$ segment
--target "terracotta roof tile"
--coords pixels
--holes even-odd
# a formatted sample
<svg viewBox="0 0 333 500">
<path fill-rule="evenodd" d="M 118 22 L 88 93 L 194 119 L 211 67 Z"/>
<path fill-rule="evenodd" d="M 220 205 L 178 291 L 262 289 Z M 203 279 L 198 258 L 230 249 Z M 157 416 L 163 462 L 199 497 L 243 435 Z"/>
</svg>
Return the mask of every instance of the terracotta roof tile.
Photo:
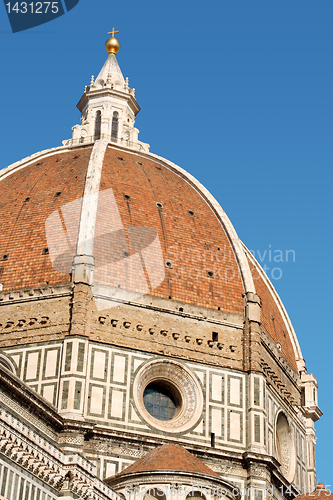
<svg viewBox="0 0 333 500">
<path fill-rule="evenodd" d="M 188 451 L 179 445 L 173 445 L 167 444 L 156 448 L 118 474 L 117 477 L 123 474 L 138 472 L 161 471 L 176 470 L 180 472 L 190 472 L 200 474 L 206 474 L 217 477 L 221 477 Z"/>
<path fill-rule="evenodd" d="M 156 296 L 242 315 L 244 309 L 242 295 L 244 290 L 236 258 L 226 232 L 214 212 L 200 193 L 178 173 L 157 161 L 129 151 L 121 151 L 109 145 L 104 158 L 100 190 L 112 189 L 125 231 L 133 227 L 153 228 L 158 234 L 165 262 L 171 261 L 171 268 L 165 267 L 165 280 L 150 292 Z M 40 158 L 0 180 L 0 211 L 2 223 L 0 229 L 0 280 L 3 284 L 3 291 L 43 285 L 70 282 L 71 266 L 62 272 L 53 268 L 49 254 L 42 253 L 48 246 L 44 222 L 50 214 L 71 202 L 82 197 L 92 148 L 83 146 L 69 151 L 60 151 L 50 156 Z M 112 286 L 105 262 L 112 262 L 118 257 L 111 253 L 119 250 L 117 245 L 101 245 L 94 247 L 96 263 L 94 278 L 97 283 Z M 110 214 L 106 213 L 97 220 L 97 233 L 102 234 L 111 225 Z M 131 271 L 128 280 L 130 289 L 141 290 L 141 283 L 136 273 Z M 73 242 L 77 236 L 79 220 L 72 216 L 70 227 Z M 207 275 L 210 270 L 214 276 Z"/>
</svg>

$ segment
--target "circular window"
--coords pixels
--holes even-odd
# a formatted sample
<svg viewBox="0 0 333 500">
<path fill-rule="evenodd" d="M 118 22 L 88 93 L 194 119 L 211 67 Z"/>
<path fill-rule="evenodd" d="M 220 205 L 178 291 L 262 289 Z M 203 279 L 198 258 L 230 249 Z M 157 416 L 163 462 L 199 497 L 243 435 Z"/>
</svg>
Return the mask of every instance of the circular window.
<svg viewBox="0 0 333 500">
<path fill-rule="evenodd" d="M 179 411 L 181 404 L 181 397 L 177 389 L 173 386 L 167 387 L 167 383 L 158 381 L 153 383 L 148 384 L 143 393 L 143 402 L 146 409 L 150 415 L 159 420 L 166 421 L 173 419 Z"/>
<path fill-rule="evenodd" d="M 152 427 L 169 432 L 182 432 L 192 427 L 196 424 L 202 413 L 203 405 L 203 400 L 202 391 L 199 383 L 193 374 L 183 365 L 175 361 L 163 360 L 157 360 L 149 362 L 140 369 L 134 380 L 133 387 L 133 394 L 135 403 L 138 410 L 144 418 Z"/>
</svg>

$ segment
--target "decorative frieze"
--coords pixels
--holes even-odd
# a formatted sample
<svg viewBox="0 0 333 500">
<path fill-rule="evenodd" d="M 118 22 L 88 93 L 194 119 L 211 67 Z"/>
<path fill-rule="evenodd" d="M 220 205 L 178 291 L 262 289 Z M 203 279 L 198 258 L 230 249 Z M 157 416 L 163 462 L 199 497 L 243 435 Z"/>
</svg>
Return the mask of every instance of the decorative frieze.
<svg viewBox="0 0 333 500">
<path fill-rule="evenodd" d="M 59 285 L 54 287 L 52 286 L 35 287 L 31 288 L 14 290 L 4 291 L 0 292 L 0 305 L 11 303 L 23 302 L 40 300 L 41 298 L 45 299 L 50 298 L 57 298 L 71 295 L 72 291 L 72 287 L 68 285 L 60 286 Z"/>
<path fill-rule="evenodd" d="M 142 332 L 147 335 L 153 336 L 158 342 L 158 338 L 160 338 L 160 342 L 170 341 L 173 343 L 174 339 L 177 343 L 195 344 L 201 346 L 202 351 L 207 351 L 207 347 L 213 350 L 222 351 L 222 355 L 226 354 L 235 353 L 239 350 L 235 344 L 239 340 L 233 341 L 229 331 L 222 331 L 220 335 L 224 340 L 223 342 L 219 342 L 211 338 L 202 338 L 202 332 L 197 335 L 189 335 L 185 328 L 189 325 L 184 326 L 184 331 L 182 331 L 182 325 L 180 321 L 178 327 L 178 331 L 174 331 L 171 329 L 167 329 L 163 326 L 147 324 L 133 322 L 128 319 L 111 318 L 107 315 L 100 315 L 96 321 L 97 327 L 98 328 L 108 329 L 111 333 L 122 333 L 122 332 L 130 329 L 137 332 Z M 150 342 L 152 337 L 147 337 Z M 194 348 L 197 349 L 196 345 Z"/>
<path fill-rule="evenodd" d="M 7 320 L 3 321 L 3 319 L 0 324 L 0 332 L 4 334 L 9 333 L 13 330 L 21 330 L 34 329 L 38 327 L 43 326 L 50 324 L 50 318 L 47 316 L 40 316 L 38 317 L 28 317 L 19 319 L 15 321 Z"/>
<path fill-rule="evenodd" d="M 71 454 L 64 453 L 44 438 L 39 437 L 37 433 L 31 431 L 27 425 L 23 424 L 12 414 L 8 411 L 0 410 L 0 461 L 3 465 L 0 471 L 5 467 L 2 457 L 6 458 L 9 463 L 19 467 L 21 477 L 28 478 L 30 474 L 36 479 L 29 482 L 50 487 L 52 491 L 57 492 L 69 491 L 74 493 L 80 498 L 86 498 L 90 497 L 98 500 L 104 500 L 109 499 L 120 500 L 119 496 L 104 483 L 96 478 L 96 472 L 92 463 L 77 453 Z M 58 498 L 57 495 L 51 498 Z"/>
<path fill-rule="evenodd" d="M 288 402 L 291 407 L 298 404 L 296 400 L 288 390 L 286 386 L 276 374 L 274 370 L 270 366 L 264 359 L 261 359 L 261 365 L 267 379 L 267 382 L 274 386 L 277 391 L 281 396 L 284 399 Z"/>
</svg>

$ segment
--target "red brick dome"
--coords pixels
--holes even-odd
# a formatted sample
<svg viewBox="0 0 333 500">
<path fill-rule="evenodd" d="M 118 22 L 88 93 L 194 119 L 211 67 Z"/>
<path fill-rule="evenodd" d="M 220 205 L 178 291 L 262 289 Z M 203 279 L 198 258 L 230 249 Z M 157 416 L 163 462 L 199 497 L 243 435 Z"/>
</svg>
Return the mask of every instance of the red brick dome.
<svg viewBox="0 0 333 500">
<path fill-rule="evenodd" d="M 98 187 L 99 192 L 112 192 L 123 229 L 122 237 L 129 247 L 128 255 L 123 251 L 120 257 L 130 256 L 137 251 L 131 247 L 128 228 L 153 228 L 157 233 L 163 258 L 163 279 L 154 287 L 150 282 L 148 294 L 244 316 L 244 296 L 247 292 L 258 293 L 262 301 L 262 325 L 274 342 L 281 342 L 282 353 L 296 371 L 296 359 L 301 357 L 297 341 L 287 316 L 273 288 L 265 277 L 261 276 L 259 280 L 253 280 L 252 275 L 255 264 L 247 260 L 246 253 L 225 213 L 209 193 L 189 174 L 168 161 L 149 153 L 135 151 L 106 143 L 101 157 Z M 71 263 L 76 251 L 79 227 L 81 223 L 80 210 L 73 215 L 70 232 L 62 215 L 64 206 L 69 206 L 87 194 L 87 185 L 96 174 L 94 144 L 75 147 L 61 147 L 39 153 L 14 164 L 1 171 L 0 178 L 0 207 L 2 223 L 0 229 L 0 280 L 3 292 L 33 287 L 71 282 L 71 267 L 62 268 L 54 264 L 46 230 L 46 221 L 52 214 L 56 214 L 63 227 L 63 234 L 72 241 L 72 255 L 67 255 Z M 117 239 L 94 245 L 95 266 L 101 263 L 100 269 L 106 269 L 104 260 L 111 247 L 117 247 L 117 252 L 121 251 L 119 231 Z M 102 212 L 96 224 L 106 231 L 115 221 L 108 220 L 109 212 L 100 207 Z M 102 271 L 96 274 L 100 283 L 120 287 L 120 282 L 106 283 Z M 135 271 L 128 281 L 133 289 L 137 286 L 137 277 Z M 108 258 L 114 261 L 120 256 L 111 253 Z M 275 317 L 274 330 L 271 324 L 271 315 Z"/>
<path fill-rule="evenodd" d="M 242 295 L 244 291 L 241 273 L 229 237 L 216 215 L 202 195 L 183 177 L 155 159 L 108 146 L 104 159 L 100 183 L 100 191 L 112 188 L 124 227 L 133 226 L 151 227 L 157 230 L 162 249 L 164 260 L 171 263 L 172 268 L 165 267 L 165 280 L 153 291 L 154 295 L 223 310 L 242 315 L 244 307 Z M 48 217 L 63 206 L 83 196 L 89 160 L 92 150 L 91 146 L 57 151 L 52 154 L 41 154 L 27 164 L 3 173 L 0 183 L 2 220 L 6 222 L 0 228 L 1 256 L 7 256 L 1 263 L 1 280 L 4 290 L 68 282 L 71 278 L 69 273 L 61 273 L 53 268 L 50 257 L 45 251 L 48 245 L 45 224 Z M 226 280 L 217 276 L 216 271 L 225 272 Z M 210 278 L 206 273 L 210 270 L 216 275 Z"/>
</svg>

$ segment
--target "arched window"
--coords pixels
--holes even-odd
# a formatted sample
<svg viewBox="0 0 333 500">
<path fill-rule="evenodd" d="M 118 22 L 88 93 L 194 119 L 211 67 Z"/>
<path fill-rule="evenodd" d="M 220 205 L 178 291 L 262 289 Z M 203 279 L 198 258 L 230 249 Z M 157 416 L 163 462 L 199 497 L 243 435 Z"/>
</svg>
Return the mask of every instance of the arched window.
<svg viewBox="0 0 333 500">
<path fill-rule="evenodd" d="M 202 493 L 200 490 L 196 490 L 194 488 L 196 487 L 192 487 L 192 491 L 186 496 L 186 500 L 191 500 L 193 498 L 197 499 L 206 500 L 206 498 Z"/>
<path fill-rule="evenodd" d="M 95 123 L 95 130 L 94 139 L 96 140 L 100 139 L 101 131 L 101 112 L 99 109 L 96 114 Z"/>
<path fill-rule="evenodd" d="M 113 142 L 117 142 L 118 134 L 118 117 L 119 115 L 117 111 L 113 112 L 112 122 L 111 135 L 111 141 Z"/>
<path fill-rule="evenodd" d="M 163 487 L 153 487 L 151 488 L 150 488 L 144 497 L 144 500 L 166 500 L 166 496 Z"/>
</svg>

